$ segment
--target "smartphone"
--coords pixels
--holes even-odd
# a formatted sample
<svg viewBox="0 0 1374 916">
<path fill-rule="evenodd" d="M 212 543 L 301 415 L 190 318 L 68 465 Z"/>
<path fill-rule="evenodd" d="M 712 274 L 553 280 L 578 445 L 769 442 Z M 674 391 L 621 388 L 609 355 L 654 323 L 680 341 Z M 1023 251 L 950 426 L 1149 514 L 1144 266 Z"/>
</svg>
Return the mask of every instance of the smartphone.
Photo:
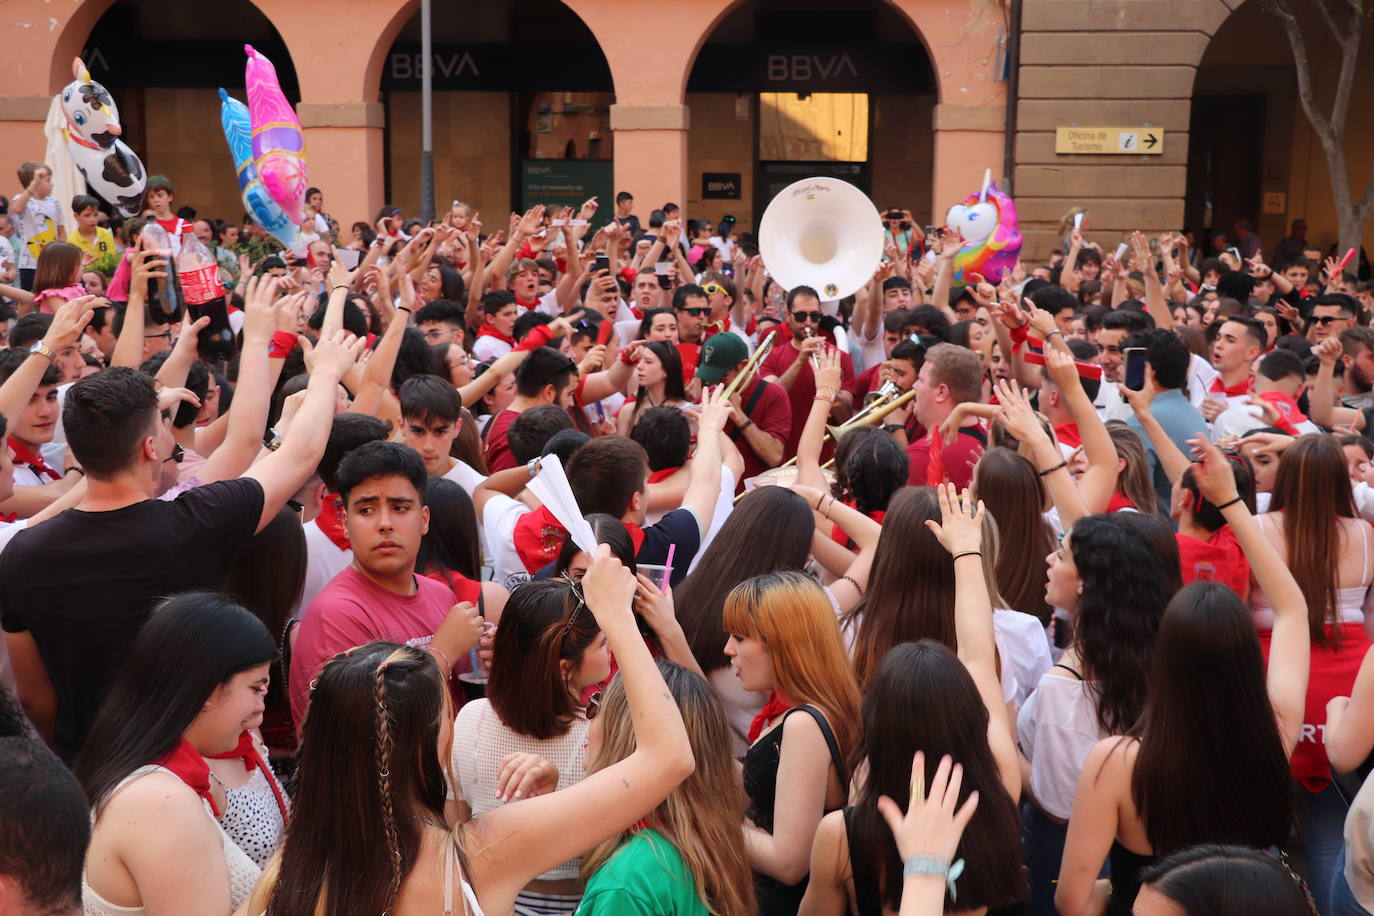
<svg viewBox="0 0 1374 916">
<path fill-rule="evenodd" d="M 654 266 L 655 271 L 659 287 L 664 290 L 668 290 L 672 288 L 672 280 L 668 273 L 671 266 L 670 262 L 664 261 L 659 261 Z"/>
<path fill-rule="evenodd" d="M 1119 263 L 1127 251 L 1129 245 L 1125 242 L 1121 242 L 1115 252 L 1115 260 Z"/>
<path fill-rule="evenodd" d="M 610 271 L 610 264 L 609 257 L 603 252 L 596 255 L 593 266 L 593 270 L 597 272 Z"/>
<path fill-rule="evenodd" d="M 1139 391 L 1143 389 L 1145 384 L 1146 349 L 1141 347 L 1134 347 L 1124 350 L 1124 382 L 1127 388 L 1134 391 Z"/>
</svg>

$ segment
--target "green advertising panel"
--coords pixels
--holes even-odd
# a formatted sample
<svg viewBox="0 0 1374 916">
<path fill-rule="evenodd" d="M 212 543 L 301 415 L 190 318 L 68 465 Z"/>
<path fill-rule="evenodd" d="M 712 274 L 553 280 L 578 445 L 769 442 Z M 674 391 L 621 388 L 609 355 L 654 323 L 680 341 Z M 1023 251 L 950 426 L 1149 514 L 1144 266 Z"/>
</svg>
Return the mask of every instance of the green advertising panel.
<svg viewBox="0 0 1374 916">
<path fill-rule="evenodd" d="M 523 211 L 535 205 L 580 207 L 591 196 L 598 196 L 599 210 L 595 223 L 600 226 L 614 211 L 613 163 L 609 161 L 532 159 L 521 161 L 520 207 Z"/>
</svg>

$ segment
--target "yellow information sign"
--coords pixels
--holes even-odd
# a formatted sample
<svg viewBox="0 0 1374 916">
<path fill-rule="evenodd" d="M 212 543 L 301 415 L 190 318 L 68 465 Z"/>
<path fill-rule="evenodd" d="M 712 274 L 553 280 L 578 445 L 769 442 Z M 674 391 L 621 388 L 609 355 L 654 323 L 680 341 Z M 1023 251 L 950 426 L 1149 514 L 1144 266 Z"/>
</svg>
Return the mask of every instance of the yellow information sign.
<svg viewBox="0 0 1374 916">
<path fill-rule="evenodd" d="M 1164 146 L 1164 130 L 1152 127 L 1057 127 L 1055 154 L 1084 154 L 1151 155 L 1163 154 Z"/>
</svg>

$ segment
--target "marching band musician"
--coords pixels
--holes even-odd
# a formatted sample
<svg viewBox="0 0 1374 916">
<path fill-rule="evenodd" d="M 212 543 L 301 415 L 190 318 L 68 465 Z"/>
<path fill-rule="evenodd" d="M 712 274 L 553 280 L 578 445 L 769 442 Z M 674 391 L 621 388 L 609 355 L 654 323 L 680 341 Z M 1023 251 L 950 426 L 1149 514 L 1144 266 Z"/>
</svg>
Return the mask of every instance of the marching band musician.
<svg viewBox="0 0 1374 916">
<path fill-rule="evenodd" d="M 793 408 L 786 391 L 778 384 L 764 380 L 751 364 L 747 345 L 737 334 L 723 331 L 710 337 L 703 346 L 696 375 L 705 387 L 723 383 L 730 387 L 743 372 L 752 375 L 730 395 L 731 417 L 724 431 L 744 457 L 744 472 L 739 483 L 783 462 L 787 438 L 792 430 Z"/>
</svg>

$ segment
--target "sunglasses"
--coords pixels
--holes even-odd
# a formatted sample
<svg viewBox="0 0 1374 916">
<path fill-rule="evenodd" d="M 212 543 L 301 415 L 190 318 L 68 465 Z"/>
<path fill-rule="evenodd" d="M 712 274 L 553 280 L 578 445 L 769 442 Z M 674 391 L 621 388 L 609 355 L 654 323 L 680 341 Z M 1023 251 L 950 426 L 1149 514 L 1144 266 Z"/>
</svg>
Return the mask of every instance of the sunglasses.
<svg viewBox="0 0 1374 916">
<path fill-rule="evenodd" d="M 795 322 L 800 323 L 812 323 L 819 324 L 823 316 L 823 312 L 819 311 L 795 311 L 790 314 Z"/>
<path fill-rule="evenodd" d="M 714 283 L 709 283 L 702 286 L 702 288 L 707 295 L 723 294 L 727 294 L 727 290 L 718 284 Z"/>
<path fill-rule="evenodd" d="M 1350 321 L 1350 317 L 1343 315 L 1325 315 L 1323 316 L 1314 316 L 1310 319 L 1310 323 L 1326 326 L 1339 321 Z"/>
<path fill-rule="evenodd" d="M 179 444 L 175 444 L 172 453 L 168 458 L 164 459 L 164 463 L 171 462 L 178 464 L 182 463 L 184 458 L 185 452 L 184 448 Z"/>
<path fill-rule="evenodd" d="M 684 307 L 679 310 L 690 316 L 698 318 L 708 316 L 711 311 L 709 307 Z"/>
</svg>

